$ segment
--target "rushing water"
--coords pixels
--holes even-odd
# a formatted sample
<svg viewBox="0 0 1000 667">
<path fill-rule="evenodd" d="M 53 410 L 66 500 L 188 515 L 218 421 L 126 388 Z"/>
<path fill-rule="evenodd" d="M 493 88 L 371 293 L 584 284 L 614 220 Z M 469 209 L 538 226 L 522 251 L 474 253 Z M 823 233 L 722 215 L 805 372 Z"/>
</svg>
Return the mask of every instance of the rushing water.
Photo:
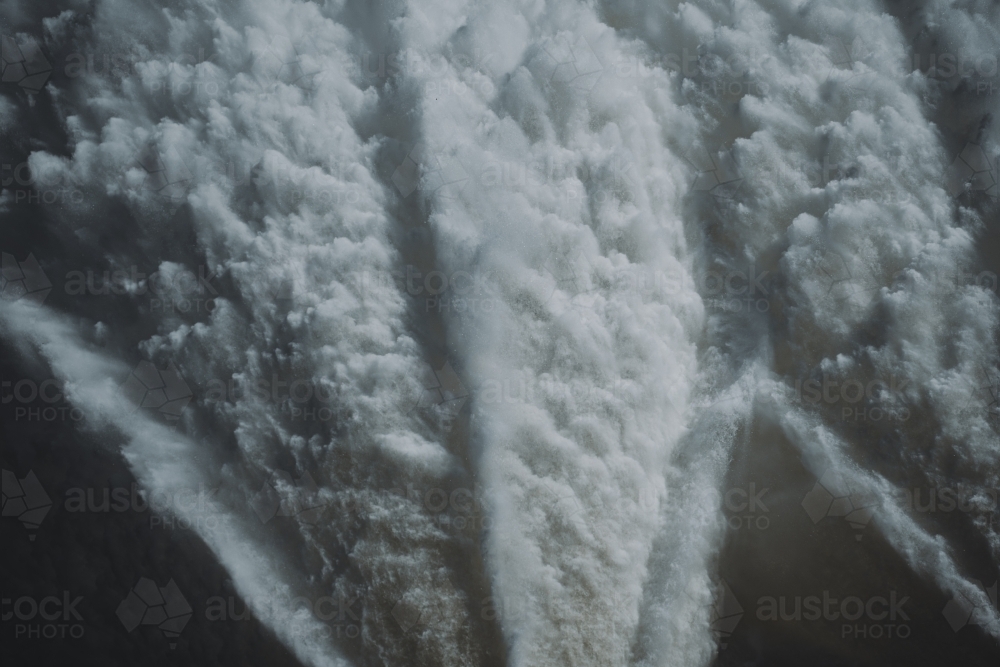
<svg viewBox="0 0 1000 667">
<path fill-rule="evenodd" d="M 126 542 L 127 574 L 102 573 L 111 607 L 92 606 L 118 639 L 149 640 L 157 661 L 209 662 L 207 644 L 244 641 L 211 625 L 213 599 L 235 594 L 280 646 L 304 665 L 486 665 L 987 664 L 999 654 L 997 492 L 1000 480 L 998 127 L 1000 7 L 996 2 L 553 2 L 194 0 L 159 3 L 102 1 L 5 5 L 3 132 L 4 297 L 5 403 L 5 504 L 9 479 L 60 467 L 50 526 L 71 512 L 72 490 L 100 479 L 23 454 L 43 421 L 69 449 L 86 443 L 151 496 L 166 498 L 150 523 L 180 522 L 206 546 L 188 565 L 143 555 L 143 537 Z M 116 626 L 115 605 L 142 571 L 161 586 L 183 568 L 193 616 L 172 650 L 156 636 Z M 45 521 L 32 547 L 13 519 L 4 519 L 21 558 L 36 559 L 45 548 Z M 196 573 L 220 567 L 226 590 Z M 61 407 L 58 427 L 40 411 Z M 50 394 L 28 391 L 51 377 Z"/>
</svg>

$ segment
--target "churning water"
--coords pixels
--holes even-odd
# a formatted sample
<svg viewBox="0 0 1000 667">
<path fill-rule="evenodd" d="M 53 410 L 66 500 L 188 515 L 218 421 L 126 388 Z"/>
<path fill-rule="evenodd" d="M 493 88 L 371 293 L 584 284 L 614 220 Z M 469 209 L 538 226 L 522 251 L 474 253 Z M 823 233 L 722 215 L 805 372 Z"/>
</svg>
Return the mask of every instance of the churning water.
<svg viewBox="0 0 1000 667">
<path fill-rule="evenodd" d="M 999 655 L 997 490 L 1000 483 L 998 355 L 1000 4 L 986 0 L 613 2 L 188 0 L 71 0 L 4 6 L 3 170 L 4 522 L 18 557 L 4 562 L 19 595 L 38 598 L 63 587 L 83 593 L 89 634 L 61 639 L 64 650 L 164 664 L 240 664 L 367 665 L 889 665 L 988 664 Z M 228 628 L 239 610 L 259 623 L 268 647 L 247 652 Z M 34 651 L 27 603 L 5 629 L 22 657 Z M 116 462 L 122 508 L 100 510 Z M 30 513 L 36 483 L 52 503 L 47 515 Z M 140 516 L 127 535 L 109 532 L 119 516 Z M 52 565 L 20 577 L 16 569 L 39 558 Z M 91 555 L 76 569 L 64 548 Z M 163 533 L 189 535 L 182 550 Z"/>
</svg>

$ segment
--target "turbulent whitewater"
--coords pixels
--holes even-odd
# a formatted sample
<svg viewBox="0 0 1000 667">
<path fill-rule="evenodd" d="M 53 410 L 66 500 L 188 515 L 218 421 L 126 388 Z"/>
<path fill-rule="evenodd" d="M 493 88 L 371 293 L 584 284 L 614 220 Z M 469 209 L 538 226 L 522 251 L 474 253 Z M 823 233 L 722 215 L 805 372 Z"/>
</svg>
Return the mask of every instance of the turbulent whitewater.
<svg viewBox="0 0 1000 667">
<path fill-rule="evenodd" d="M 998 94 L 1000 7 L 994 2 L 553 2 L 200 0 L 70 2 L 44 19 L 43 48 L 75 53 L 73 75 L 49 84 L 65 145 L 23 140 L 36 187 L 66 187 L 81 195 L 45 205 L 47 246 L 33 252 L 57 293 L 40 305 L 23 298 L 2 301 L 3 339 L 63 382 L 69 399 L 148 490 L 205 485 L 216 490 L 205 506 L 169 509 L 192 522 L 253 610 L 304 665 L 709 665 L 737 635 L 723 601 L 734 594 L 748 628 L 760 597 L 725 518 L 732 490 L 766 478 L 773 502 L 811 527 L 844 526 L 834 550 L 779 530 L 753 546 L 763 560 L 785 559 L 810 572 L 841 567 L 830 553 L 855 548 L 859 571 L 876 550 L 942 599 L 967 599 L 982 636 L 1000 641 L 995 585 L 1000 539 L 995 511 L 1000 475 L 997 374 L 1000 309 L 996 291 Z M 122 384 L 143 360 L 177 373 L 192 391 L 175 418 L 121 407 Z M 914 488 L 953 488 L 974 510 L 957 530 L 927 523 L 905 493 Z M 294 598 L 351 600 L 359 634 L 338 637 Z M 813 509 L 802 494 L 816 486 L 850 502 L 846 510 Z M 281 532 L 260 529 L 261 488 L 274 495 Z M 73 289 L 95 292 L 119 271 L 119 297 L 66 299 Z M 2 101 L 0 123 L 11 133 L 28 112 Z M 929 59 L 947 51 L 965 71 L 950 77 Z M 825 587 L 803 575 L 801 586 L 762 595 L 808 595 Z M 15 190 L 6 189 L 0 210 L 16 212 Z"/>
</svg>

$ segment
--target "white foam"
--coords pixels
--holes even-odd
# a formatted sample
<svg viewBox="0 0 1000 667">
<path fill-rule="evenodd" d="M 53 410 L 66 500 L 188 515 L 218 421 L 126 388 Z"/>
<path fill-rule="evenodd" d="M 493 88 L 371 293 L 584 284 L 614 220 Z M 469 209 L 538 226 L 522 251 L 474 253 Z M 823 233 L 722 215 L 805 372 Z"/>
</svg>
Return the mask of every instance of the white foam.
<svg viewBox="0 0 1000 667">
<path fill-rule="evenodd" d="M 817 473 L 831 466 L 864 488 L 888 495 L 889 482 L 851 462 L 849 444 L 790 402 L 782 378 L 773 377 L 772 335 L 784 338 L 796 371 L 854 372 L 862 363 L 911 382 L 905 401 L 925 401 L 958 459 L 960 471 L 927 470 L 932 479 L 960 473 L 978 490 L 998 487 L 1000 446 L 983 410 L 969 408 L 979 370 L 997 367 L 997 296 L 953 277 L 970 264 L 981 220 L 957 207 L 949 189 L 950 156 L 933 121 L 927 82 L 906 68 L 908 39 L 878 3 L 661 3 L 551 4 L 408 2 L 392 17 L 357 18 L 341 8 L 291 1 L 203 2 L 184 13 L 99 2 L 90 39 L 97 52 L 120 46 L 134 55 L 128 73 L 88 72 L 58 100 L 73 147 L 70 159 L 36 151 L 31 168 L 87 192 L 86 204 L 59 209 L 59 233 L 97 254 L 101 235 L 118 232 L 112 200 L 128 206 L 132 248 L 106 260 L 118 269 L 148 262 L 164 276 L 181 276 L 186 268 L 169 254 L 171 212 L 190 213 L 196 260 L 230 281 L 211 314 L 194 323 L 165 310 L 135 356 L 172 360 L 193 385 L 287 374 L 328 390 L 346 416 L 339 430 L 290 424 L 280 402 L 252 394 L 191 406 L 237 443 L 245 468 L 202 462 L 195 444 L 213 441 L 196 419 L 184 420 L 184 435 L 146 422 L 101 421 L 127 433 L 127 456 L 139 480 L 152 487 L 224 478 L 231 491 L 245 491 L 292 461 L 297 471 L 317 470 L 323 500 L 346 509 L 328 524 L 296 526 L 306 557 L 256 543 L 235 506 L 214 508 L 236 537 L 205 536 L 246 598 L 258 598 L 262 579 L 288 589 L 365 595 L 363 651 L 442 664 L 475 663 L 486 649 L 468 634 L 478 608 L 451 567 L 469 552 L 418 505 L 386 489 L 445 487 L 456 477 L 477 477 L 490 520 L 483 554 L 511 664 L 708 664 L 716 650 L 710 627 L 713 559 L 721 546 L 717 496 L 739 427 L 754 415 L 760 390 L 776 402 L 772 415 Z M 5 333 L 21 341 L 38 339 L 55 371 L 75 383 L 98 383 L 101 392 L 70 392 L 71 399 L 107 415 L 110 377 L 129 368 L 82 344 L 76 323 L 36 313 L 41 332 L 9 324 Z M 955 557 L 900 510 L 882 512 L 875 523 L 912 567 L 946 590 L 983 602 Z M 699 271 L 764 264 L 784 289 L 764 300 L 783 315 L 707 312 Z M 477 286 L 463 302 L 454 288 L 429 301 L 410 299 L 385 277 L 406 269 L 404 238 L 428 238 L 425 249 L 445 277 L 475 276 Z M 942 32 L 966 58 L 997 48 L 996 6 L 981 1 L 951 12 L 951 3 L 926 3 L 924 14 L 944 17 Z M 336 642 L 301 640 L 292 609 L 265 620 L 310 665 L 343 660 Z M 412 637 L 392 613 L 401 601 L 437 619 L 413 656 Z M 684 70 L 700 48 L 731 63 L 714 77 Z M 466 399 L 472 404 L 468 444 L 445 427 Z M 70 40 L 69 16 L 49 24 L 53 42 Z M 402 66 L 386 78 L 371 72 L 380 57 Z M 879 342 L 854 345 L 872 323 L 879 324 Z M 414 410 L 429 393 L 442 399 L 429 413 Z M 996 554 L 1000 543 L 995 527 L 979 526 Z M 996 126 L 984 133 L 983 146 L 995 152 Z M 456 365 L 456 385 L 438 361 Z M 442 341 L 423 338 L 441 322 Z"/>
</svg>

